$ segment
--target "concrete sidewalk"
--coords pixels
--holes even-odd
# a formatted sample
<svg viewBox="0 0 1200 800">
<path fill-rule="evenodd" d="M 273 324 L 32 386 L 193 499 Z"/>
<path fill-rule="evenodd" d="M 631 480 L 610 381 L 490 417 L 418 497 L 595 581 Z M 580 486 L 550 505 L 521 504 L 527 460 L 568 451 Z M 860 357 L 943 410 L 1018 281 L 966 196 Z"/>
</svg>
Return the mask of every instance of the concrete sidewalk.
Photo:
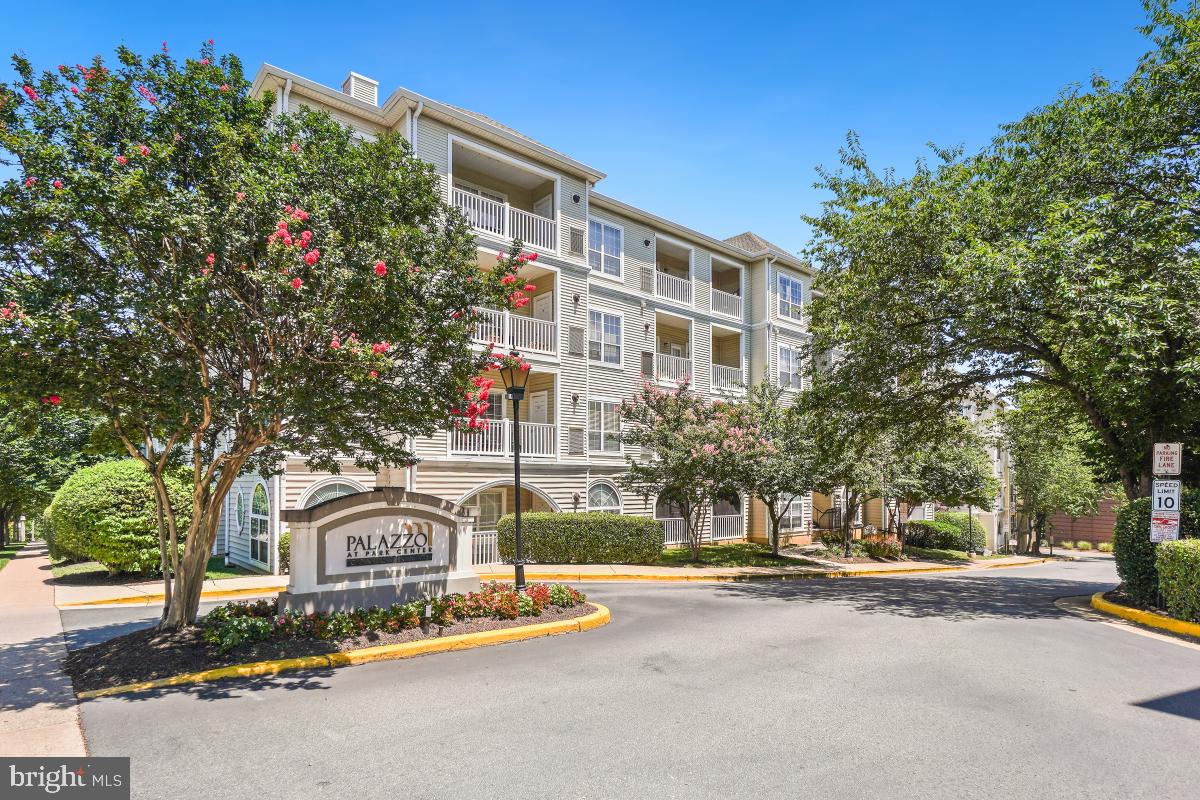
<svg viewBox="0 0 1200 800">
<path fill-rule="evenodd" d="M 526 567 L 526 580 L 579 582 L 600 581 L 724 581 L 797 578 L 830 578 L 994 569 L 1042 563 L 1045 559 L 1014 556 L 1003 558 L 982 560 L 968 564 L 917 561 L 846 564 L 823 562 L 784 567 L 678 567 L 651 565 L 605 565 L 531 564 Z M 56 604 L 62 608 L 115 605 L 128 606 L 158 606 L 163 600 L 161 581 L 107 586 L 60 586 L 56 588 Z M 204 600 L 230 600 L 274 595 L 287 586 L 288 576 L 259 575 L 206 581 L 202 596 Z M 499 564 L 474 566 L 481 580 L 512 581 L 512 566 Z"/>
<path fill-rule="evenodd" d="M 60 616 L 55 606 L 54 589 L 46 582 L 50 575 L 50 563 L 43 542 L 26 545 L 0 572 L 0 756 L 85 756 L 86 752 L 71 680 L 60 668 L 66 649 Z"/>
</svg>

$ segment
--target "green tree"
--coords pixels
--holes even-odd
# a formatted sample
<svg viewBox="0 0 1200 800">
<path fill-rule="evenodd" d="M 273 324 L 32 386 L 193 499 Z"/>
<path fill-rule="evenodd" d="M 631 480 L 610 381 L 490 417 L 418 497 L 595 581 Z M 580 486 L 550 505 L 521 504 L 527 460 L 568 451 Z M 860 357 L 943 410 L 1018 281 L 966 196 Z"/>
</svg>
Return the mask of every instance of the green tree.
<svg viewBox="0 0 1200 800">
<path fill-rule="evenodd" d="M 941 429 L 936 436 L 925 435 L 922 442 L 905 456 L 895 481 L 893 497 L 907 504 L 910 510 L 925 502 L 935 502 L 948 507 L 971 506 L 990 511 L 1000 488 L 994 473 L 994 465 L 987 448 L 995 445 L 976 430 L 967 419 L 949 413 L 943 417 Z"/>
<path fill-rule="evenodd" d="M 1074 89 L 1005 128 L 987 149 L 969 159 L 954 151 L 937 151 L 937 165 L 920 164 L 909 180 L 872 169 L 853 135 L 842 154 L 843 170 L 824 172 L 824 184 L 834 195 L 812 223 L 811 256 L 820 263 L 823 293 L 811 306 L 816 347 L 841 349 L 846 383 L 878 389 L 853 399 L 865 414 L 920 424 L 925 415 L 983 387 L 1029 381 L 1054 388 L 1090 428 L 1106 470 L 1119 477 L 1127 498 L 1148 494 L 1151 445 L 1156 441 L 1185 441 L 1185 482 L 1200 482 L 1200 394 L 1194 391 L 1200 368 L 1200 270 L 1195 242 L 1200 212 L 1200 162 L 1194 157 L 1200 99 L 1200 7 L 1193 1 L 1176 13 L 1165 0 L 1149 3 L 1147 32 L 1156 44 L 1121 86 L 1096 77 L 1089 91 Z"/>
<path fill-rule="evenodd" d="M 1098 483 L 1083 446 L 1089 433 L 1050 391 L 1037 386 L 1026 386 L 1018 394 L 1019 405 L 1002 413 L 1000 418 L 1004 442 L 1011 456 L 1012 483 L 1017 495 L 1018 510 L 1028 525 L 1028 541 L 1022 548 L 1034 553 L 1040 552 L 1040 542 L 1047 534 L 1047 522 L 1052 515 L 1061 513 L 1076 518 L 1094 513 L 1105 494 L 1104 487 Z"/>
<path fill-rule="evenodd" d="M 225 498 L 237 475 L 249 469 L 273 472 L 287 452 L 302 454 L 313 469 L 337 470 L 339 456 L 371 469 L 411 462 L 408 437 L 429 434 L 449 421 L 449 411 L 469 397 L 468 416 L 478 413 L 478 388 L 470 383 L 485 361 L 471 341 L 475 306 L 526 302 L 514 273 L 525 256 L 501 254 L 494 270 L 480 271 L 474 240 L 462 216 L 445 205 L 434 169 L 415 158 L 405 140 L 388 132 L 366 141 L 325 114 L 308 110 L 272 117 L 273 95 L 253 98 L 238 58 L 215 55 L 211 42 L 194 58 L 177 61 L 164 51 L 146 59 L 122 47 L 111 69 L 100 60 L 36 75 L 27 60 L 13 57 L 19 80 L 0 95 L 0 154 L 20 175 L 0 184 L 0 364 L 13 392 L 61 396 L 64 407 L 105 416 L 128 453 L 153 474 L 163 517 L 161 548 L 168 601 L 161 627 L 171 631 L 194 623 L 206 564 Z M 177 556 L 181 532 L 163 478 L 176 457 L 189 466 L 192 488 L 183 556 Z"/>
<path fill-rule="evenodd" d="M 626 455 L 628 470 L 617 479 L 621 485 L 648 500 L 654 498 L 670 500 L 680 509 L 693 559 L 699 561 L 703 530 L 713 502 L 723 495 L 737 489 L 736 467 L 742 449 L 730 440 L 730 429 L 735 426 L 735 418 L 727 404 L 710 404 L 690 389 L 688 381 L 681 381 L 674 389 L 667 391 L 645 382 L 633 399 L 623 402 L 620 409 L 623 443 L 639 455 Z"/>
<path fill-rule="evenodd" d="M 780 524 L 784 512 L 793 500 L 798 499 L 815 488 L 818 482 L 817 474 L 816 447 L 805 415 L 800 407 L 788 404 L 783 388 L 764 381 L 749 387 L 746 398 L 732 407 L 733 424 L 722 447 L 736 450 L 739 454 L 734 464 L 735 480 L 739 489 L 764 503 L 770 524 L 770 538 L 773 554 L 779 556 Z"/>
</svg>

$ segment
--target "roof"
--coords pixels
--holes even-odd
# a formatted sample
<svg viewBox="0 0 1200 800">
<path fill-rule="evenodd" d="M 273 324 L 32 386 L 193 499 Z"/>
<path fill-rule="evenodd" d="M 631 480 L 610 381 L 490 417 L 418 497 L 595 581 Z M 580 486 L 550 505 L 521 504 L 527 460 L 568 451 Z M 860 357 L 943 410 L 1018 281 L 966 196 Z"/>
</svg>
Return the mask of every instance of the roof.
<svg viewBox="0 0 1200 800">
<path fill-rule="evenodd" d="M 795 259 L 796 255 L 756 234 L 749 230 L 740 234 L 724 239 L 726 243 L 743 250 L 753 253 L 771 252 L 772 254 L 790 259 Z"/>
</svg>

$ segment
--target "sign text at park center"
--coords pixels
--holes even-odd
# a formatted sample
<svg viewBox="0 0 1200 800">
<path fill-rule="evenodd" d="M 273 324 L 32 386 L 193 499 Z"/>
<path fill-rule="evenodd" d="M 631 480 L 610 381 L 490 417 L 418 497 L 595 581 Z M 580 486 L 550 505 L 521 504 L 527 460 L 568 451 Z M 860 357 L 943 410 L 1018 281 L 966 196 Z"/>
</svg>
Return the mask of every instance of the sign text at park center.
<svg viewBox="0 0 1200 800">
<path fill-rule="evenodd" d="M 1181 474 L 1182 448 L 1181 443 L 1155 443 L 1153 453 L 1153 467 L 1152 471 L 1155 476 L 1164 475 L 1171 476 Z"/>
<path fill-rule="evenodd" d="M 1179 512 L 1156 511 L 1151 513 L 1150 522 L 1150 538 L 1151 542 L 1173 541 L 1179 539 L 1180 519 Z"/>
<path fill-rule="evenodd" d="M 1152 494 L 1152 512 L 1159 512 L 1164 511 L 1171 512 L 1179 512 L 1180 506 L 1181 480 L 1154 480 Z"/>
</svg>

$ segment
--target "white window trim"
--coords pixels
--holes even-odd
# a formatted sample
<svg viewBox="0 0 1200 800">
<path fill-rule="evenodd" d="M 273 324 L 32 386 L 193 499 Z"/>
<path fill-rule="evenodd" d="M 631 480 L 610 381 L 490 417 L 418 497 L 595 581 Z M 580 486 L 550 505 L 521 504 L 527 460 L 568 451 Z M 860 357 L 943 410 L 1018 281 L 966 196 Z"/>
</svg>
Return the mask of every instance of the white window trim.
<svg viewBox="0 0 1200 800">
<path fill-rule="evenodd" d="M 625 357 L 626 337 L 624 329 L 624 314 L 618 311 L 612 311 L 601 308 L 588 307 L 587 334 L 587 359 L 589 364 L 611 369 L 623 369 Z M 593 312 L 618 318 L 620 325 L 620 351 L 618 361 L 614 362 L 603 361 L 603 340 L 601 340 L 601 359 L 593 359 L 591 355 L 590 342 L 591 325 L 590 317 Z M 603 320 L 601 324 L 603 335 Z"/>
<path fill-rule="evenodd" d="M 801 351 L 796 347 L 786 344 L 778 343 L 777 363 L 775 374 L 777 384 L 782 388 L 788 391 L 800 391 L 803 387 L 803 360 Z M 801 372 L 795 373 L 788 373 L 794 376 L 799 385 L 784 384 L 780 377 L 783 365 L 783 352 L 786 350 L 794 354 L 798 361 L 797 365 L 801 370 Z"/>
<path fill-rule="evenodd" d="M 775 314 L 780 320 L 794 324 L 802 324 L 805 304 L 805 286 L 803 280 L 797 276 L 781 269 L 776 269 L 774 290 L 775 298 Z M 799 285 L 800 289 L 801 302 L 798 304 L 784 298 L 779 285 L 783 279 Z M 785 303 L 791 308 L 799 309 L 799 316 L 794 316 L 782 313 L 781 306 Z"/>
<path fill-rule="evenodd" d="M 250 491 L 250 500 L 248 508 L 247 527 L 247 552 L 248 560 L 266 567 L 270 569 L 271 547 L 272 536 L 271 529 L 271 494 L 266 482 L 259 480 Z M 256 541 L 253 531 L 253 523 L 256 518 L 264 520 L 266 533 L 265 538 L 267 560 L 254 559 L 252 542 Z M 256 515 L 254 511 L 254 496 L 259 486 L 263 489 L 267 502 L 268 509 L 266 515 Z"/>
<path fill-rule="evenodd" d="M 318 492 L 322 489 L 328 486 L 338 484 L 345 484 L 355 488 L 359 492 L 364 492 L 369 490 L 360 482 L 342 475 L 336 475 L 316 482 L 308 487 L 301 495 L 295 508 L 300 509 L 304 509 L 308 501 Z"/>
<path fill-rule="evenodd" d="M 503 198 L 502 202 L 508 205 L 508 194 L 504 192 L 487 188 L 474 183 L 474 182 L 451 175 L 451 183 L 454 189 L 460 184 L 475 190 L 479 192 L 483 192 Z"/>
<path fill-rule="evenodd" d="M 589 512 L 594 511 L 598 511 L 614 513 L 623 513 L 623 499 L 619 488 L 613 482 L 606 480 L 597 480 L 589 484 L 587 496 L 588 503 L 586 508 Z M 617 498 L 617 505 L 615 509 L 608 507 L 594 508 L 591 504 L 591 490 L 600 484 L 608 487 L 613 490 Z"/>
<path fill-rule="evenodd" d="M 624 276 L 624 255 L 625 229 L 623 225 L 597 217 L 589 215 L 587 219 L 588 223 L 585 239 L 585 251 L 584 260 L 588 265 L 589 273 L 615 281 L 622 281 Z M 618 255 L 618 271 L 616 275 L 604 272 L 602 268 L 598 270 L 590 266 L 591 235 L 590 230 L 590 225 L 593 221 L 601 225 L 617 229 L 620 233 L 620 251 Z M 603 253 L 602 255 L 602 267 L 603 265 Z"/>
<path fill-rule="evenodd" d="M 619 411 L 621 400 L 613 397 L 597 396 L 589 396 L 587 403 L 587 424 L 586 429 L 588 444 L 588 452 L 592 454 L 619 457 L 623 452 L 623 444 L 620 439 L 622 424 Z M 591 436 L 592 432 L 590 406 L 593 402 L 604 404 L 612 404 L 618 406 L 617 425 L 618 446 L 616 450 L 595 449 L 591 448 Z M 602 436 L 606 431 L 600 430 Z"/>
</svg>

